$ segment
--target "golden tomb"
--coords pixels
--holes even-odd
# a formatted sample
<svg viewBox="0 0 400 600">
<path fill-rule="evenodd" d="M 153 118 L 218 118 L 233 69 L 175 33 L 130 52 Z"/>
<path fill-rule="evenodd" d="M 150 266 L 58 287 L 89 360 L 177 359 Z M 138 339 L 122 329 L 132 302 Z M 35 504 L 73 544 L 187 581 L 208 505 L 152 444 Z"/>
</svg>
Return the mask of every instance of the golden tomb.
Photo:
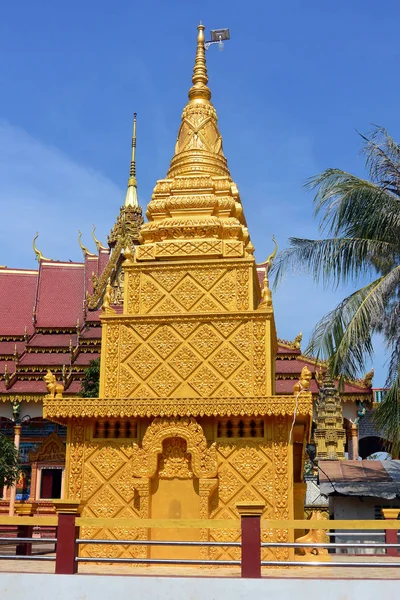
<svg viewBox="0 0 400 600">
<path fill-rule="evenodd" d="M 235 528 L 153 529 L 135 525 L 135 519 L 211 519 L 238 520 L 237 503 L 256 502 L 265 504 L 264 519 L 302 519 L 305 487 L 302 481 L 304 446 L 308 437 L 313 406 L 307 374 L 300 379 L 293 396 L 275 396 L 275 358 L 277 343 L 271 294 L 268 284 L 269 260 L 265 265 L 264 285 L 260 291 L 255 261 L 238 189 L 232 180 L 223 151 L 207 77 L 203 26 L 199 25 L 196 57 L 188 103 L 185 107 L 172 161 L 166 178 L 157 182 L 147 210 L 148 221 L 141 227 L 140 242 L 135 248 L 125 248 L 123 313 L 113 310 L 108 290 L 103 297 L 100 398 L 45 398 L 44 417 L 67 425 L 66 486 L 67 498 L 82 500 L 84 517 L 130 518 L 132 526 L 116 529 L 85 527 L 80 537 L 113 539 L 238 540 L 241 531 Z M 88 543 L 80 549 L 83 556 L 237 559 L 239 548 L 116 546 L 100 546 Z M 264 541 L 290 541 L 294 532 L 284 529 L 262 531 Z M 284 559 L 292 555 L 288 548 L 265 550 L 265 557 Z"/>
</svg>

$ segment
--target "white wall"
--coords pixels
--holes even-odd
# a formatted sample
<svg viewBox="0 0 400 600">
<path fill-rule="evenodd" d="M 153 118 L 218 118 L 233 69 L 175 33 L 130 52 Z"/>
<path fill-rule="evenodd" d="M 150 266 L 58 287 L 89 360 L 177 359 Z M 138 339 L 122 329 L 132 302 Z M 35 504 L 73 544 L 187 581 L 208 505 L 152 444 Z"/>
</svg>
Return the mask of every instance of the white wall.
<svg viewBox="0 0 400 600">
<path fill-rule="evenodd" d="M 375 600 L 379 597 L 389 600 L 398 600 L 399 592 L 399 580 L 328 580 L 282 579 L 263 579 L 259 580 L 223 578 L 200 578 L 121 576 L 105 576 L 81 575 L 69 576 L 40 574 L 0 573 L 0 600 L 15 600 L 15 598 L 29 598 L 29 600 L 53 600 L 56 594 L 58 600 L 109 600 L 113 598 L 136 598 L 148 600 L 244 600 L 250 598 L 277 598 L 281 600 L 309 600 L 314 597 L 326 600 L 353 600 L 358 597 L 367 600 Z"/>
</svg>

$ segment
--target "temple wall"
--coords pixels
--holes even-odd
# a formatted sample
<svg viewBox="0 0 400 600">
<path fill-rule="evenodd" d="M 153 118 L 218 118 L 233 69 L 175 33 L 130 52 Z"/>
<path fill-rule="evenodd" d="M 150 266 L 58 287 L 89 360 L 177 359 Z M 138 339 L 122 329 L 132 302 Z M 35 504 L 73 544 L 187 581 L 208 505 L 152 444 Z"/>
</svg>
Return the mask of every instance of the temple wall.
<svg viewBox="0 0 400 600">
<path fill-rule="evenodd" d="M 247 501 L 265 502 L 264 518 L 281 519 L 293 519 L 293 487 L 292 452 L 289 443 L 290 419 L 281 417 L 253 420 L 252 437 L 249 421 L 208 419 L 179 418 L 142 420 L 136 430 L 137 439 L 95 439 L 96 421 L 74 421 L 69 429 L 67 461 L 68 498 L 80 498 L 86 504 L 82 515 L 88 517 L 214 519 L 239 519 L 235 503 Z M 231 541 L 241 539 L 238 529 L 209 530 L 205 529 L 153 530 L 131 527 L 110 530 L 84 527 L 81 532 L 81 537 L 141 539 L 189 539 Z M 237 559 L 241 553 L 239 548 L 188 549 L 148 549 L 143 546 L 98 546 L 89 544 L 80 550 L 84 556 L 143 557 L 150 555 L 154 557 L 171 556 L 194 558 Z M 290 539 L 290 533 L 286 530 L 272 532 L 264 530 L 262 536 L 264 541 L 285 541 Z M 264 551 L 264 556 L 285 559 L 290 555 L 286 549 Z M 236 432 L 241 422 L 248 430 L 242 430 L 243 437 L 226 437 L 227 432 Z"/>
</svg>

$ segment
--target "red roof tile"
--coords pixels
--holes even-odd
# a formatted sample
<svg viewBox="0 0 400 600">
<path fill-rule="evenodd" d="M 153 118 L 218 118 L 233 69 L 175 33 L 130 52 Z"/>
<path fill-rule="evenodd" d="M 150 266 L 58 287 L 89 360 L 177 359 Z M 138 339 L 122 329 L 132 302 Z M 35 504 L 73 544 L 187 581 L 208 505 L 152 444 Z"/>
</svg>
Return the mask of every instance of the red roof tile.
<svg viewBox="0 0 400 600">
<path fill-rule="evenodd" d="M 43 334 L 39 333 L 33 336 L 29 341 L 28 347 L 50 348 L 55 347 L 53 348 L 64 347 L 69 348 L 71 340 L 73 348 L 76 344 L 77 338 L 77 334 L 64 333 L 60 334 L 54 333 Z M 58 326 L 55 322 L 54 327 Z"/>
<path fill-rule="evenodd" d="M 32 333 L 33 329 L 32 316 L 35 298 L 37 282 L 37 271 L 33 270 L 18 270 L 14 269 L 0 268 L 0 335 L 23 335 L 26 325 L 28 333 Z"/>
<path fill-rule="evenodd" d="M 5 341 L 0 341 L 0 356 L 3 355 L 14 355 L 15 348 L 16 346 L 17 353 L 20 355 L 25 349 L 25 343 L 23 342 Z"/>
<path fill-rule="evenodd" d="M 73 364 L 75 365 L 82 366 L 89 365 L 89 363 L 93 360 L 97 359 L 100 355 L 97 353 L 89 353 L 81 352 L 76 359 Z"/>
<path fill-rule="evenodd" d="M 48 366 L 57 365 L 61 366 L 70 364 L 70 352 L 61 352 L 59 353 L 28 353 L 24 354 L 19 363 L 20 367 L 33 366 Z"/>
<path fill-rule="evenodd" d="M 36 311 L 36 325 L 39 327 L 63 328 L 70 327 L 75 327 L 78 319 L 83 323 L 84 275 L 84 265 L 80 263 L 68 263 L 42 262 L 40 267 L 39 278 L 38 293 Z"/>
</svg>

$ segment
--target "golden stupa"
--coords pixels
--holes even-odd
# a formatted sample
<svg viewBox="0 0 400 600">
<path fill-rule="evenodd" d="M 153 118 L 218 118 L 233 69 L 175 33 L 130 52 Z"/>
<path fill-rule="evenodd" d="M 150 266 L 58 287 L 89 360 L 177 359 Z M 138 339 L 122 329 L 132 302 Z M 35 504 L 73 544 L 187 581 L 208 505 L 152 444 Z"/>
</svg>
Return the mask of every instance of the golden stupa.
<svg viewBox="0 0 400 600">
<path fill-rule="evenodd" d="M 302 518 L 305 487 L 302 481 L 304 448 L 312 415 L 312 403 L 307 374 L 296 386 L 293 396 L 276 396 L 274 366 L 277 343 L 268 272 L 272 260 L 266 261 L 263 289 L 259 286 L 255 261 L 240 197 L 227 165 L 207 77 L 203 26 L 199 25 L 192 83 L 167 177 L 157 182 L 147 210 L 148 221 L 142 227 L 138 246 L 125 249 L 123 313 L 115 313 L 107 290 L 103 300 L 100 398 L 47 398 L 44 403 L 44 417 L 67 425 L 66 498 L 82 500 L 84 517 L 126 518 L 130 526 L 114 529 L 95 526 L 83 528 L 81 537 L 114 539 L 237 540 L 241 530 L 196 527 L 191 529 L 166 529 L 135 524 L 136 519 L 209 519 L 238 520 L 237 503 L 256 503 L 264 505 L 264 518 L 281 519 Z M 175 548 L 136 546 L 98 546 L 89 543 L 81 548 L 82 556 L 211 558 L 224 559 L 238 558 L 239 548 Z M 291 541 L 293 532 L 283 529 L 262 531 L 264 540 Z M 284 548 L 265 550 L 265 557 L 286 559 L 292 551 Z"/>
</svg>

